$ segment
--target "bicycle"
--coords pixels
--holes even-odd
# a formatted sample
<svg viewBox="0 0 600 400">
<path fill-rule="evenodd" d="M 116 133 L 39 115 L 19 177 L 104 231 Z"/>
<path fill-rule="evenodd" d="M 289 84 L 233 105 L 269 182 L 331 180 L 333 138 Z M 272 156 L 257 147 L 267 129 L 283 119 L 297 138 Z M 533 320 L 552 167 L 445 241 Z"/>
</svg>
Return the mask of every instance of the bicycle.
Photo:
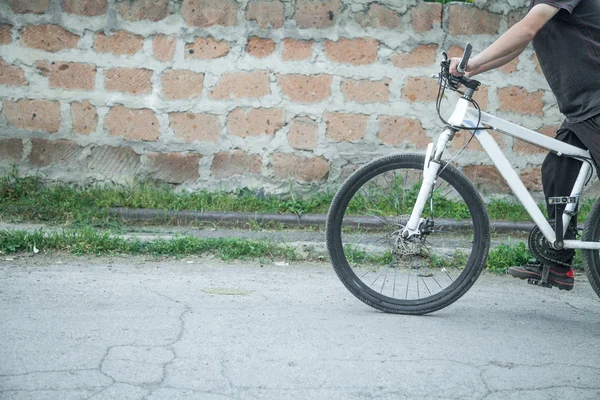
<svg viewBox="0 0 600 400">
<path fill-rule="evenodd" d="M 366 304 L 385 312 L 404 314 L 424 314 L 439 310 L 455 302 L 470 289 L 485 267 L 490 245 L 490 225 L 485 205 L 479 192 L 464 174 L 449 163 L 441 160 L 446 147 L 459 131 L 464 129 L 473 133 L 459 155 L 475 136 L 510 188 L 532 218 L 536 226 L 529 235 L 529 249 L 538 260 L 564 264 L 567 259 L 561 259 L 561 249 L 581 249 L 586 273 L 596 293 L 600 295 L 600 199 L 596 200 L 586 220 L 581 240 L 568 240 L 565 236 L 571 218 L 575 215 L 582 190 L 591 178 L 594 165 L 589 152 L 554 139 L 483 112 L 473 98 L 481 83 L 465 76 L 455 77 L 449 73 L 450 60 L 444 51 L 438 78 L 439 87 L 436 109 L 446 128 L 427 148 L 425 155 L 411 154 L 398 154 L 380 157 L 364 165 L 347 178 L 334 197 L 328 213 L 326 231 L 328 253 L 332 264 L 339 278 L 351 293 Z M 548 199 L 557 209 L 554 223 L 547 220 L 498 145 L 486 129 L 491 129 L 582 162 L 578 177 L 570 194 Z M 461 95 L 448 121 L 444 120 L 439 110 L 444 92 L 449 89 Z M 551 287 L 547 279 L 549 267 L 545 267 L 540 279 L 530 279 L 529 283 Z M 458 224 L 444 217 L 449 209 L 469 222 Z M 468 43 L 459 66 L 463 71 L 473 49 Z M 456 224 L 471 233 L 470 237 L 456 234 Z"/>
</svg>

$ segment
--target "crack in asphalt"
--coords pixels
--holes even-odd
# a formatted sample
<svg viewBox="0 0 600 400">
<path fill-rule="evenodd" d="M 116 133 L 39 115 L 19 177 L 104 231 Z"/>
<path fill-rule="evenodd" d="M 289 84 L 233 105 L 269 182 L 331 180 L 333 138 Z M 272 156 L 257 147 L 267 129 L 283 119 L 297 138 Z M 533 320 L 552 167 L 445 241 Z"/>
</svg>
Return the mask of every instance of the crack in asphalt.
<svg viewBox="0 0 600 400">
<path fill-rule="evenodd" d="M 175 345 L 180 342 L 186 332 L 185 319 L 185 315 L 192 312 L 191 307 L 185 303 L 174 299 L 164 294 L 148 288 L 144 287 L 144 289 L 177 304 L 179 306 L 184 308 L 178 316 L 179 326 L 177 334 L 173 340 L 162 346 L 153 346 L 156 347 L 161 347 L 172 352 L 172 358 L 168 361 L 162 364 L 162 378 L 154 384 L 147 395 L 143 397 L 144 400 L 148 398 L 153 392 L 162 387 L 168 376 L 168 368 L 178 357 L 175 349 Z"/>
</svg>

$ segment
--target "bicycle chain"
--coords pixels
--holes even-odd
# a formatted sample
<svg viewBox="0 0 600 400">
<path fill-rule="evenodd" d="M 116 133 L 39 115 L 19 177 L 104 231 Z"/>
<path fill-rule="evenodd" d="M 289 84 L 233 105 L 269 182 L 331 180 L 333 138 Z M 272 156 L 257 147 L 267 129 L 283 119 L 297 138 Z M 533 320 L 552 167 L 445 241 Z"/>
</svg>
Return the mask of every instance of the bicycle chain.
<svg viewBox="0 0 600 400">
<path fill-rule="evenodd" d="M 565 267 L 571 267 L 571 264 L 566 261 L 573 257 L 572 256 L 574 251 L 571 249 L 565 249 L 557 250 L 552 247 L 538 227 L 536 225 L 529 234 L 528 242 L 529 248 L 534 257 L 540 262 L 544 264 L 548 264 Z M 569 226 L 565 237 L 576 236 L 577 230 L 571 226 Z M 554 228 L 554 221 L 549 221 L 551 226 Z"/>
</svg>

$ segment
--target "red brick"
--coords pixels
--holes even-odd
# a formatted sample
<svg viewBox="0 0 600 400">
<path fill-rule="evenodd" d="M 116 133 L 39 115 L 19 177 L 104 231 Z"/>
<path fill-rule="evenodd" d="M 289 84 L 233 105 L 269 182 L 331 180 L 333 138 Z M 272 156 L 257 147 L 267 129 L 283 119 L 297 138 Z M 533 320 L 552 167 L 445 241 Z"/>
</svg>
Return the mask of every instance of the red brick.
<svg viewBox="0 0 600 400">
<path fill-rule="evenodd" d="M 169 100 L 178 99 L 188 99 L 201 96 L 203 89 L 204 74 L 185 70 L 169 70 L 162 75 L 162 91 L 165 98 Z"/>
<path fill-rule="evenodd" d="M 120 175 L 129 179 L 137 174 L 141 167 L 140 155 L 138 154 L 130 147 L 97 146 L 92 148 L 88 164 L 88 168 L 104 177 L 109 177 L 113 178 Z"/>
<path fill-rule="evenodd" d="M 62 0 L 62 11 L 67 13 L 79 15 L 84 16 L 97 16 L 104 15 L 107 10 L 107 0 Z"/>
<path fill-rule="evenodd" d="M 86 100 L 82 103 L 78 102 L 73 102 L 70 104 L 72 119 L 72 129 L 74 133 L 83 134 L 90 134 L 96 130 L 98 120 L 97 109 Z"/>
<path fill-rule="evenodd" d="M 449 31 L 452 36 L 461 35 L 492 34 L 493 35 L 498 33 L 500 26 L 501 16 L 498 14 L 494 14 L 471 5 L 455 4 L 451 4 L 446 7 L 449 13 Z"/>
<path fill-rule="evenodd" d="M 399 68 L 405 68 L 429 66 L 435 63 L 438 49 L 438 45 L 420 45 L 414 49 L 411 53 L 397 54 L 391 56 L 390 59 L 395 66 Z"/>
<path fill-rule="evenodd" d="M 0 85 L 19 86 L 28 85 L 27 80 L 24 75 L 24 71 L 20 67 L 7 64 L 4 59 L 0 58 Z"/>
<path fill-rule="evenodd" d="M 457 57 L 461 58 L 464 52 L 464 48 L 460 46 L 454 45 L 455 46 L 451 46 L 447 51 L 448 55 L 450 58 Z"/>
<path fill-rule="evenodd" d="M 176 43 L 177 41 L 174 35 L 167 36 L 162 34 L 160 34 L 153 37 L 152 44 L 154 57 L 158 60 L 162 62 L 172 61 L 176 48 Z"/>
<path fill-rule="evenodd" d="M 377 59 L 377 54 L 379 43 L 377 40 L 369 38 L 365 39 L 352 39 L 342 38 L 337 41 L 331 41 L 327 40 L 325 43 L 325 53 L 330 60 L 340 63 L 347 63 L 356 65 L 373 64 Z"/>
<path fill-rule="evenodd" d="M 385 79 L 381 81 L 357 80 L 347 79 L 342 82 L 341 91 L 348 100 L 365 103 L 380 102 L 387 102 L 389 99 L 390 90 L 389 92 L 390 79 Z"/>
<path fill-rule="evenodd" d="M 133 68 L 114 68 L 105 71 L 106 78 L 105 85 L 106 90 L 133 94 L 136 95 L 148 93 L 152 93 L 152 83 L 151 83 L 153 72 L 153 70 Z"/>
<path fill-rule="evenodd" d="M 547 154 L 548 150 L 544 149 L 515 138 L 513 146 L 513 151 L 518 154 L 532 155 L 533 154 Z M 560 126 L 543 126 L 537 131 L 548 137 L 554 138 Z"/>
<path fill-rule="evenodd" d="M 95 50 L 100 53 L 111 53 L 117 55 L 131 55 L 135 54 L 141 50 L 143 46 L 143 36 L 133 34 L 123 30 L 120 30 L 109 36 L 107 36 L 103 33 L 98 33 L 95 42 Z"/>
<path fill-rule="evenodd" d="M 169 116 L 171 126 L 177 138 L 182 139 L 186 143 L 192 143 L 197 141 L 202 142 L 218 142 L 221 130 L 221 125 L 218 116 L 209 114 L 177 113 L 170 113 Z"/>
<path fill-rule="evenodd" d="M 3 162 L 9 162 L 13 163 L 20 162 L 22 158 L 23 154 L 24 147 L 22 141 L 19 139 L 14 138 L 12 139 L 4 139 L 0 140 L 0 160 Z"/>
<path fill-rule="evenodd" d="M 184 0 L 181 13 L 187 25 L 199 27 L 203 28 L 215 25 L 230 26 L 235 26 L 237 23 L 237 16 L 238 6 L 235 0 Z"/>
<path fill-rule="evenodd" d="M 285 61 L 295 61 L 306 60 L 311 58 L 313 53 L 313 41 L 305 41 L 290 39 L 285 39 L 283 43 L 282 59 Z"/>
<path fill-rule="evenodd" d="M 525 168 L 520 171 L 520 178 L 528 190 L 534 192 L 541 192 L 543 189 L 541 177 L 541 168 Z"/>
<path fill-rule="evenodd" d="M 382 28 L 399 28 L 401 21 L 399 15 L 394 11 L 382 5 L 372 3 L 367 11 L 357 13 L 356 18 L 357 22 L 363 27 Z"/>
<path fill-rule="evenodd" d="M 277 78 L 284 95 L 288 97 L 291 101 L 302 103 L 309 103 L 309 104 L 322 102 L 331 96 L 331 89 L 332 77 L 329 75 L 316 75 L 312 76 L 298 75 L 278 75 Z"/>
<path fill-rule="evenodd" d="M 224 41 L 217 41 L 213 38 L 203 38 L 195 37 L 193 43 L 189 44 L 186 44 L 185 51 L 185 58 L 206 59 L 213 59 L 223 57 L 229 53 L 230 49 L 228 42 Z"/>
<path fill-rule="evenodd" d="M 246 19 L 249 21 L 256 21 L 261 29 L 271 28 L 276 29 L 283 27 L 284 21 L 284 5 L 279 1 L 252 0 L 246 12 Z"/>
<path fill-rule="evenodd" d="M 12 25 L 4 24 L 0 24 L 0 45 L 8 44 L 12 42 L 12 35 L 11 31 L 12 29 Z"/>
<path fill-rule="evenodd" d="M 297 0 L 294 18 L 297 24 L 301 28 L 327 28 L 332 27 L 335 23 L 336 18 L 341 14 L 341 0 Z"/>
<path fill-rule="evenodd" d="M 214 155 L 211 167 L 212 175 L 217 178 L 225 178 L 237 175 L 260 174 L 262 165 L 262 158 L 258 155 L 253 155 L 240 151 L 235 151 L 231 152 L 220 152 Z"/>
<path fill-rule="evenodd" d="M 76 48 L 80 37 L 68 31 L 57 25 L 42 24 L 44 25 L 29 25 L 24 28 L 21 34 L 21 44 L 26 47 L 39 49 L 50 52 L 57 52 L 66 49 L 72 49 Z"/>
<path fill-rule="evenodd" d="M 465 166 L 463 169 L 464 174 L 481 190 L 485 193 L 509 193 L 510 189 L 503 178 L 498 171 L 495 166 L 478 165 L 476 166 Z"/>
<path fill-rule="evenodd" d="M 95 84 L 96 66 L 92 64 L 79 63 L 73 62 L 50 62 L 46 60 L 36 62 L 36 67 L 41 74 L 49 79 L 50 88 L 60 88 L 72 90 L 93 90 Z"/>
<path fill-rule="evenodd" d="M 198 154 L 192 154 L 170 153 L 165 154 L 159 153 L 151 153 L 147 155 L 148 163 L 148 168 L 151 178 L 169 183 L 179 184 L 187 182 L 194 182 L 200 177 L 198 172 L 199 164 L 202 155 Z"/>
<path fill-rule="evenodd" d="M 414 102 L 418 102 L 435 101 L 437 97 L 439 86 L 437 81 L 433 79 L 424 77 L 409 77 L 406 82 L 402 90 L 402 98 Z"/>
<path fill-rule="evenodd" d="M 78 163 L 83 151 L 74 141 L 64 140 L 52 141 L 34 138 L 35 139 L 31 139 L 31 151 L 28 158 L 30 165 L 41 168 L 51 166 L 68 166 L 72 167 Z"/>
<path fill-rule="evenodd" d="M 459 131 L 455 136 L 452 142 L 451 147 L 454 151 L 458 151 L 463 149 L 466 144 L 471 138 L 471 133 L 466 131 Z M 501 149 L 505 149 L 504 135 L 498 132 L 494 131 L 488 131 Z M 483 151 L 483 149 L 476 138 L 473 138 L 470 143 L 466 149 L 468 151 Z"/>
<path fill-rule="evenodd" d="M 133 1 L 125 1 L 120 3 L 119 12 L 122 17 L 127 20 L 134 21 L 148 20 L 153 21 L 159 21 L 167 17 L 169 12 L 168 7 L 168 0 L 137 0 Z"/>
<path fill-rule="evenodd" d="M 325 113 L 324 118 L 327 123 L 326 135 L 328 139 L 338 142 L 351 141 L 355 142 L 363 139 L 365 135 L 369 117 L 367 115 L 359 114 L 333 113 Z"/>
<path fill-rule="evenodd" d="M 323 157 L 305 157 L 282 153 L 275 153 L 272 160 L 273 170 L 276 177 L 286 179 L 293 177 L 299 181 L 309 182 L 326 180 L 329 174 L 330 168 L 329 164 Z"/>
<path fill-rule="evenodd" d="M 441 25 L 442 7 L 440 3 L 423 2 L 411 9 L 411 15 L 413 30 L 418 33 L 426 32 L 431 30 L 435 27 Z"/>
<path fill-rule="evenodd" d="M 499 111 L 504 112 L 514 112 L 522 114 L 534 114 L 538 116 L 543 116 L 543 107 L 542 98 L 544 93 L 541 89 L 535 92 L 528 92 L 526 89 L 518 87 L 508 87 L 506 88 L 498 89 L 497 93 L 499 101 Z"/>
<path fill-rule="evenodd" d="M 518 68 L 519 58 L 518 60 L 518 57 L 503 66 L 499 68 L 502 72 L 506 74 L 510 74 L 516 72 Z"/>
<path fill-rule="evenodd" d="M 49 4 L 49 0 L 8 0 L 8 4 L 15 13 L 25 13 L 44 14 L 48 10 Z"/>
<path fill-rule="evenodd" d="M 51 133 L 56 133 L 59 129 L 61 120 L 60 115 L 60 106 L 58 101 L 20 99 L 15 101 L 4 100 L 2 111 L 9 123 L 14 127 L 24 129 L 36 131 L 43 131 Z"/>
<path fill-rule="evenodd" d="M 266 135 L 273 135 L 284 126 L 284 114 L 282 109 L 252 109 L 246 110 L 238 108 L 229 113 L 227 117 L 227 124 L 228 130 L 231 135 L 243 137 Z"/>
<path fill-rule="evenodd" d="M 378 138 L 384 143 L 393 146 L 398 146 L 402 144 L 407 144 L 415 147 L 419 149 L 425 149 L 432 140 L 428 137 L 423 129 L 420 121 L 413 119 L 394 116 L 381 116 L 378 118 L 380 126 L 378 136 Z"/>
<path fill-rule="evenodd" d="M 119 105 L 111 108 L 107 114 L 105 120 L 105 126 L 110 136 L 120 136 L 130 140 L 156 141 L 159 137 L 159 124 L 155 114 L 151 109 L 130 109 Z"/>
<path fill-rule="evenodd" d="M 290 123 L 288 138 L 288 142 L 293 148 L 303 150 L 313 150 L 316 148 L 318 140 L 318 126 L 314 121 L 307 117 L 295 117 Z"/>
<path fill-rule="evenodd" d="M 210 97 L 217 99 L 257 98 L 261 98 L 270 94 L 270 82 L 268 72 L 264 71 L 255 71 L 251 72 L 235 72 L 225 73 L 221 78 L 215 87 L 210 93 Z"/>
<path fill-rule="evenodd" d="M 482 111 L 483 110 L 487 110 L 489 105 L 489 87 L 487 86 L 480 86 L 478 90 L 474 94 L 473 98 L 479 105 Z"/>
<path fill-rule="evenodd" d="M 252 56 L 260 58 L 264 58 L 272 54 L 275 50 L 275 43 L 272 39 L 253 37 L 249 39 L 247 46 L 247 52 Z"/>
</svg>

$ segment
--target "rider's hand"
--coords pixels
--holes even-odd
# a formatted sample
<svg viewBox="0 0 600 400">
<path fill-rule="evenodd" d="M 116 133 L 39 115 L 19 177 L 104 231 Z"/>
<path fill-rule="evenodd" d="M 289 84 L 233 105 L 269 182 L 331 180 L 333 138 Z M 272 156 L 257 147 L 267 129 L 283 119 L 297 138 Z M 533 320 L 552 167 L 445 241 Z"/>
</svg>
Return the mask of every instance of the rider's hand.
<svg viewBox="0 0 600 400">
<path fill-rule="evenodd" d="M 473 73 L 474 72 L 471 60 L 468 62 L 464 73 L 459 72 L 458 70 L 458 66 L 461 62 L 461 58 L 452 57 L 450 61 L 450 65 L 449 72 L 456 77 L 465 75 L 469 78 Z"/>
</svg>

